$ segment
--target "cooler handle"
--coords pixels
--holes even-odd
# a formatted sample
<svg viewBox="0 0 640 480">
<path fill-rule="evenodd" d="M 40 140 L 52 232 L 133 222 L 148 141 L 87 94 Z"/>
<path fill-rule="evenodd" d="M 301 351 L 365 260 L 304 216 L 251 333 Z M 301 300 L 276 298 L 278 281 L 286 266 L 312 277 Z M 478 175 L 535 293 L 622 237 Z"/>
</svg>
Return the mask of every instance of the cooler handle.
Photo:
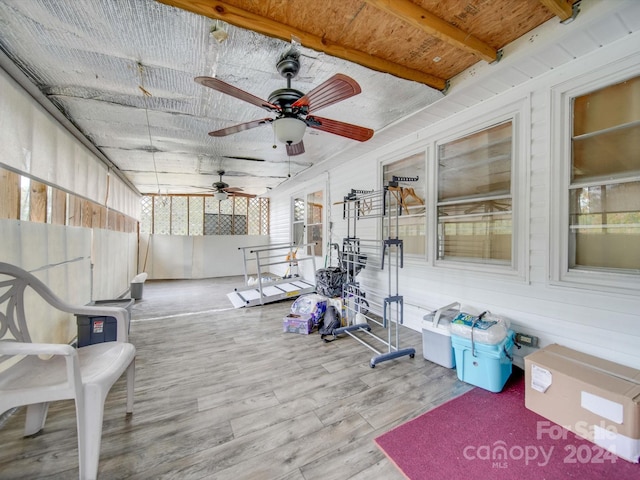
<svg viewBox="0 0 640 480">
<path fill-rule="evenodd" d="M 433 326 L 436 327 L 438 326 L 441 314 L 445 311 L 449 309 L 457 306 L 459 311 L 460 307 L 460 303 L 458 302 L 454 302 L 450 304 L 442 307 L 436 310 L 433 321 Z"/>
<path fill-rule="evenodd" d="M 473 320 L 471 327 L 471 352 L 473 357 L 476 357 L 475 350 L 475 348 L 473 336 L 474 327 L 475 327 L 477 322 L 482 320 L 482 319 L 487 313 L 491 313 L 488 311 L 484 311 L 477 317 Z"/>
</svg>

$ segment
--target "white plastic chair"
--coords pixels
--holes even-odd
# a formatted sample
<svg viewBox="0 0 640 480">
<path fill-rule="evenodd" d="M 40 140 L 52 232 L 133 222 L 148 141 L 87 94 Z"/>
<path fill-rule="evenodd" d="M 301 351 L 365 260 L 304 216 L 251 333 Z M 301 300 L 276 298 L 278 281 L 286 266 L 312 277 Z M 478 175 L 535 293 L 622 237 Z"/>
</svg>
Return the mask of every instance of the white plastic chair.
<svg viewBox="0 0 640 480">
<path fill-rule="evenodd" d="M 101 441 L 104 403 L 109 390 L 125 371 L 127 372 L 127 413 L 132 413 L 135 369 L 135 347 L 128 342 L 128 313 L 123 307 L 73 306 L 62 301 L 43 283 L 31 274 L 13 265 L 0 262 L 0 414 L 14 407 L 27 405 L 25 436 L 32 435 L 44 428 L 49 402 L 64 399 L 75 399 L 76 410 L 80 480 L 91 480 L 97 478 Z M 61 311 L 88 316 L 107 316 L 115 318 L 117 323 L 117 338 L 115 342 L 99 343 L 76 349 L 67 344 L 32 343 L 25 315 L 24 294 L 29 286 L 52 306 Z"/>
</svg>

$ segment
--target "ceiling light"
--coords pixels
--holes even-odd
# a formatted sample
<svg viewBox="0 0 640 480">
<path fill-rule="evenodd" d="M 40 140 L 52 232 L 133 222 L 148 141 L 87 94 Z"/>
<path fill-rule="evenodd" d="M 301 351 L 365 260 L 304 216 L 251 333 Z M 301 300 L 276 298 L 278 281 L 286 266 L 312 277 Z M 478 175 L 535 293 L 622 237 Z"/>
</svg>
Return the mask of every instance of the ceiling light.
<svg viewBox="0 0 640 480">
<path fill-rule="evenodd" d="M 276 119 L 273 123 L 273 126 L 276 137 L 280 142 L 291 145 L 298 144 L 303 138 L 306 128 L 306 123 L 298 118 L 292 117 L 284 117 Z"/>
<path fill-rule="evenodd" d="M 226 200 L 228 197 L 227 193 L 223 192 L 215 192 L 213 196 L 215 200 L 222 201 L 222 200 Z"/>
</svg>

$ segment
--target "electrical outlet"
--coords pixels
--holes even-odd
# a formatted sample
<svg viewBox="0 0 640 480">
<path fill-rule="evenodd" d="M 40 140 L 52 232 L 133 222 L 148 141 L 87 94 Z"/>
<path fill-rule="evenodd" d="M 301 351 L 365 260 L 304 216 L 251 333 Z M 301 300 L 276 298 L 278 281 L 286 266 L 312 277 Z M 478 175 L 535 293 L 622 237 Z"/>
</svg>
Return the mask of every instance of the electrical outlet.
<svg viewBox="0 0 640 480">
<path fill-rule="evenodd" d="M 522 345 L 530 347 L 537 347 L 538 343 L 538 337 L 521 333 L 517 333 L 516 336 L 516 342 Z"/>
</svg>

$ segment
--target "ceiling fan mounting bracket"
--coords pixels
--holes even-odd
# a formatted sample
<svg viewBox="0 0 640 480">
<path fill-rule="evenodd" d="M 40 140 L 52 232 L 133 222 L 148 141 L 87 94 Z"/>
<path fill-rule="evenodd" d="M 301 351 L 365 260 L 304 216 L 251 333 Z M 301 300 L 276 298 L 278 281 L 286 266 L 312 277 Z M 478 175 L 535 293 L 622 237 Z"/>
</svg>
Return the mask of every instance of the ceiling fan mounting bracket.
<svg viewBox="0 0 640 480">
<path fill-rule="evenodd" d="M 295 51 L 289 50 L 286 54 L 281 57 L 276 64 L 276 67 L 281 76 L 289 80 L 295 77 L 298 73 L 300 68 L 299 55 Z"/>
</svg>

